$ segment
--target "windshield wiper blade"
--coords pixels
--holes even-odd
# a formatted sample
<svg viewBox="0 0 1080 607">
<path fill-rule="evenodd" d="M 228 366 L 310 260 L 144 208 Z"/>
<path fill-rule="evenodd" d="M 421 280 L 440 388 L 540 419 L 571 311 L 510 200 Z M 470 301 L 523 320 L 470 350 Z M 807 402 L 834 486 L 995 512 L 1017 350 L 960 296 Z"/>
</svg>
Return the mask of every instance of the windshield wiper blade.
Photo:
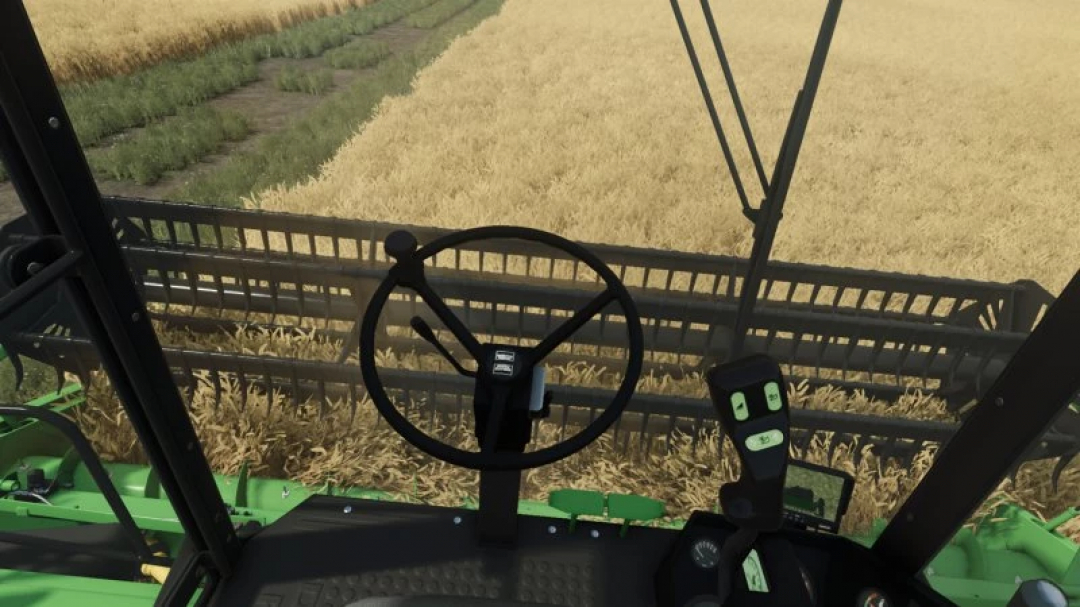
<svg viewBox="0 0 1080 607">
<path fill-rule="evenodd" d="M 763 192 L 767 192 L 770 187 L 754 140 L 752 135 L 751 128 L 738 93 L 733 74 L 721 41 L 711 8 L 709 0 L 700 0 L 702 8 L 710 33 L 715 50 L 723 72 L 728 89 L 749 149 L 750 155 L 760 182 Z"/>
<path fill-rule="evenodd" d="M 691 38 L 677 0 L 670 0 L 678 25 L 700 88 L 723 154 L 745 214 L 749 217 L 758 210 L 751 208 L 736 165 L 707 84 Z"/>
</svg>

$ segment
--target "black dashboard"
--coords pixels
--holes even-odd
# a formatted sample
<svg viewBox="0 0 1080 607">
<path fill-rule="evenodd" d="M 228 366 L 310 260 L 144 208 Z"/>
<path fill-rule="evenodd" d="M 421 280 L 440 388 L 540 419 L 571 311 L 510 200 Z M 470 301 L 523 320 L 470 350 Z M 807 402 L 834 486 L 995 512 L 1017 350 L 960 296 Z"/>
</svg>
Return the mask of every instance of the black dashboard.
<svg viewBox="0 0 1080 607">
<path fill-rule="evenodd" d="M 248 540 L 238 570 L 215 595 L 213 606 L 301 607 L 346 607 L 364 599 L 382 597 L 428 597 L 429 601 L 441 598 L 454 605 L 474 600 L 480 605 L 496 602 L 577 607 L 691 606 L 709 607 L 708 595 L 715 590 L 717 571 L 696 564 L 693 550 L 703 539 L 721 545 L 736 529 L 720 515 L 697 512 L 682 531 L 634 526 L 621 538 L 618 524 L 580 521 L 572 533 L 566 520 L 522 515 L 518 521 L 518 543 L 512 547 L 482 546 L 476 539 L 476 511 L 412 504 L 315 496 Z M 795 530 L 761 535 L 762 544 L 782 536 L 792 544 L 815 591 L 814 606 L 948 606 L 953 604 L 919 582 L 894 578 L 866 549 L 840 536 Z M 802 581 L 800 570 L 765 571 L 770 593 L 747 592 L 746 576 L 738 576 L 730 607 L 784 607 L 784 589 Z M 867 590 L 881 592 L 888 602 L 865 602 Z"/>
</svg>

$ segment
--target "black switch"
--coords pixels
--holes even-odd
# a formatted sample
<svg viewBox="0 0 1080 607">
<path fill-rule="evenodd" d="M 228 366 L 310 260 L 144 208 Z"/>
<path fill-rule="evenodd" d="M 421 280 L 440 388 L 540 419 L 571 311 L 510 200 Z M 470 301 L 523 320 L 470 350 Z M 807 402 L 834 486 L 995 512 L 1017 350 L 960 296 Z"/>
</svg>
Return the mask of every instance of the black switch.
<svg viewBox="0 0 1080 607">
<path fill-rule="evenodd" d="M 27 490 L 34 492 L 41 492 L 47 490 L 49 485 L 45 477 L 43 469 L 39 468 L 35 468 L 27 471 Z"/>
</svg>

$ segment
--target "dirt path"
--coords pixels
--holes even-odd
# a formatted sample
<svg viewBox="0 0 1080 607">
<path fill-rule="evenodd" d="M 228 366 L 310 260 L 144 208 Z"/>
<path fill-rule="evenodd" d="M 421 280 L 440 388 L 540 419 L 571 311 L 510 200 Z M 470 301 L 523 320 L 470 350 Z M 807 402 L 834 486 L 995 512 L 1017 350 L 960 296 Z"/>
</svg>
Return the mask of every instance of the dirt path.
<svg viewBox="0 0 1080 607">
<path fill-rule="evenodd" d="M 283 66 L 291 64 L 307 70 L 327 67 L 321 57 L 300 60 L 273 58 L 259 63 L 260 79 L 206 103 L 212 107 L 240 112 L 250 119 L 252 133 L 242 141 L 228 144 L 218 153 L 210 156 L 182 171 L 170 172 L 155 184 L 145 185 L 124 181 L 99 180 L 98 185 L 103 194 L 151 198 L 162 198 L 170 191 L 185 181 L 214 169 L 226 160 L 230 154 L 249 150 L 257 146 L 261 138 L 284 128 L 295 118 L 317 106 L 326 97 L 299 93 L 277 91 L 272 81 Z M 394 54 L 399 54 L 412 48 L 427 38 L 432 31 L 410 27 L 397 23 L 380 28 L 366 37 L 385 42 Z M 22 214 L 23 209 L 11 183 L 0 184 L 0 225 Z M 358 70 L 334 70 L 334 89 L 326 94 L 332 94 L 372 74 L 373 68 Z M 113 141 L 128 137 L 142 129 L 130 129 L 113 137 Z"/>
</svg>

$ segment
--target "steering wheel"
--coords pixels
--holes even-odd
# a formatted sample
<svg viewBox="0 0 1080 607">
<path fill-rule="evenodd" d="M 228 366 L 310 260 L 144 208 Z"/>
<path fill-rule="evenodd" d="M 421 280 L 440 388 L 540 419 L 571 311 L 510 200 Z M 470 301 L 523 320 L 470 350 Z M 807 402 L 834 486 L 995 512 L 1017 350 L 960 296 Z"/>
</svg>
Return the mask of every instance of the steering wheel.
<svg viewBox="0 0 1080 607">
<path fill-rule="evenodd" d="M 372 296 L 362 320 L 360 339 L 360 367 L 367 391 L 379 412 L 396 432 L 420 450 L 436 458 L 462 467 L 479 470 L 521 470 L 549 464 L 574 454 L 601 436 L 616 420 L 626 407 L 636 387 L 641 371 L 644 352 L 643 332 L 635 304 L 622 281 L 605 263 L 583 246 L 551 233 L 523 227 L 492 226 L 458 231 L 442 236 L 417 250 L 417 240 L 410 232 L 398 230 L 388 235 L 384 243 L 385 252 L 396 261 Z M 589 266 L 605 282 L 605 289 L 534 347 L 528 348 L 515 347 L 512 373 L 504 363 L 496 365 L 497 345 L 482 345 L 431 287 L 424 274 L 424 261 L 449 248 L 470 242 L 491 239 L 517 239 L 544 244 L 560 250 Z M 378 319 L 392 291 L 400 285 L 417 293 L 477 362 L 477 393 L 487 389 L 491 396 L 491 406 L 479 451 L 466 451 L 436 439 L 419 429 L 396 408 L 386 393 L 375 362 L 375 339 Z M 630 346 L 626 372 L 612 402 L 581 432 L 556 444 L 531 452 L 496 450 L 500 427 L 512 393 L 531 380 L 534 367 L 613 301 L 617 301 L 626 319 Z"/>
</svg>

